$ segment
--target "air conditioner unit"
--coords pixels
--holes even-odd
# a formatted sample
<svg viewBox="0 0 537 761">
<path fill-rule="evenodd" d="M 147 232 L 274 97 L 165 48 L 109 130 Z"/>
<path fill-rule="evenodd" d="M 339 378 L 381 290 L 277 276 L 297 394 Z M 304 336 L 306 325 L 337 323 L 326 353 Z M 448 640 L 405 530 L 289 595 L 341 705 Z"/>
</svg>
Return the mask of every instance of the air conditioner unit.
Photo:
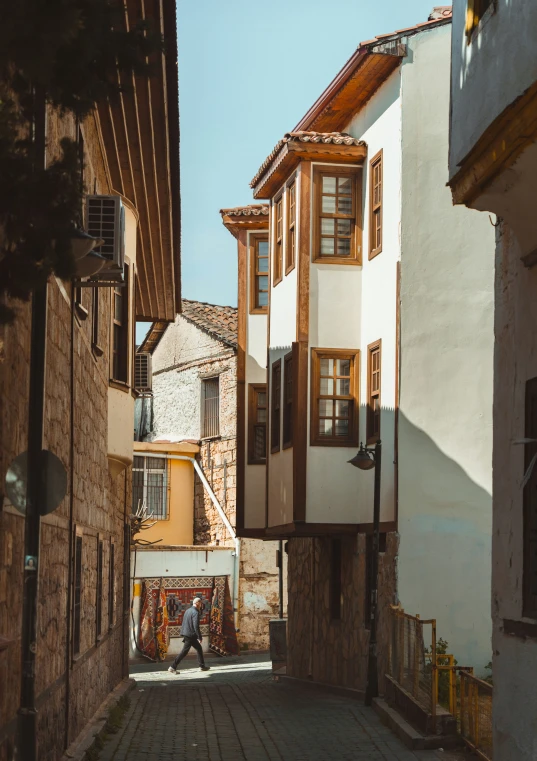
<svg viewBox="0 0 537 761">
<path fill-rule="evenodd" d="M 150 353 L 146 352 L 141 352 L 135 354 L 135 390 L 139 393 L 144 393 L 151 392 L 152 388 L 152 367 L 151 363 L 152 357 Z"/>
<path fill-rule="evenodd" d="M 125 249 L 125 209 L 119 196 L 99 195 L 88 195 L 86 209 L 86 221 L 88 233 L 94 237 L 103 239 L 105 243 L 93 250 L 110 261 L 97 276 L 109 279 L 123 280 L 123 273 Z"/>
</svg>

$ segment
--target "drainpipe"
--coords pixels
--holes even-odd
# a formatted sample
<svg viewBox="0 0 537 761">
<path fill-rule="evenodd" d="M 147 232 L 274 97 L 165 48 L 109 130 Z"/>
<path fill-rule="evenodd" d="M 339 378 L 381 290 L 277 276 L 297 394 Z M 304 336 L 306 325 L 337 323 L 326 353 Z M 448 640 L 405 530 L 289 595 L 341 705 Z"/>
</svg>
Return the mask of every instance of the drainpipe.
<svg viewBox="0 0 537 761">
<path fill-rule="evenodd" d="M 166 459 L 173 460 L 186 461 L 192 463 L 211 501 L 218 512 L 230 536 L 233 540 L 235 545 L 234 561 L 233 598 L 233 604 L 235 624 L 236 631 L 239 631 L 239 582 L 240 560 L 240 541 L 225 512 L 218 501 L 212 489 L 207 480 L 201 467 L 195 458 L 181 455 L 171 455 L 167 454 Z"/>
</svg>

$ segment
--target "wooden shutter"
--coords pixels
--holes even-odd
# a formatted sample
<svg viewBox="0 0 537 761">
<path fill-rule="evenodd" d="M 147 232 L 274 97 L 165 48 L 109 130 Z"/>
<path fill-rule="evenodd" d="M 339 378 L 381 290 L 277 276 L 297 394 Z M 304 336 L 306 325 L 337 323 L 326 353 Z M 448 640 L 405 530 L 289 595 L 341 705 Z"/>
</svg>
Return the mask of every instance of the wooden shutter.
<svg viewBox="0 0 537 761">
<path fill-rule="evenodd" d="M 203 415 L 202 438 L 209 438 L 219 436 L 219 377 L 203 380 L 202 385 L 202 399 Z"/>
<path fill-rule="evenodd" d="M 523 502 L 523 615 L 532 618 L 537 618 L 537 467 L 534 467 L 532 475 L 524 489 Z M 525 438 L 537 438 L 537 377 L 526 382 L 525 415 Z M 537 442 L 525 445 L 525 470 L 529 465 L 532 459 L 537 452 Z"/>
</svg>

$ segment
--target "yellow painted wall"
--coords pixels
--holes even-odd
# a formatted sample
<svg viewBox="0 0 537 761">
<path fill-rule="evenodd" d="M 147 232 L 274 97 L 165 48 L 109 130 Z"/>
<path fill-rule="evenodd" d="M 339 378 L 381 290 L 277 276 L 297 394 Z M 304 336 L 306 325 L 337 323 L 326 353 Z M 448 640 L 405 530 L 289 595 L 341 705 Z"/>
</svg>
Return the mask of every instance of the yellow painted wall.
<svg viewBox="0 0 537 761">
<path fill-rule="evenodd" d="M 194 468 L 192 462 L 184 461 L 170 460 L 170 479 L 168 489 L 168 518 L 164 520 L 158 520 L 150 529 L 143 531 L 139 538 L 149 541 L 162 540 L 159 545 L 193 545 L 194 504 Z M 160 456 L 164 454 L 194 457 L 199 450 L 199 446 L 192 444 L 174 444 L 134 442 L 134 454 L 142 456 Z"/>
</svg>

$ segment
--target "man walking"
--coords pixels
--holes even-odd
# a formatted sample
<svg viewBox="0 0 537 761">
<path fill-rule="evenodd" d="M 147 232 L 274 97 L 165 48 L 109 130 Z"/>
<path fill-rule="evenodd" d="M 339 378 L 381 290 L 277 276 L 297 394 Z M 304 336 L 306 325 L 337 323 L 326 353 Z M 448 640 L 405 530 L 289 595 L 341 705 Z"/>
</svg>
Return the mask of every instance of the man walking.
<svg viewBox="0 0 537 761">
<path fill-rule="evenodd" d="M 201 598 L 197 597 L 193 599 L 192 607 L 187 610 L 184 615 L 180 633 L 183 637 L 184 647 L 174 660 L 172 666 L 168 668 L 169 672 L 175 674 L 179 673 L 177 667 L 181 661 L 188 653 L 193 646 L 197 653 L 199 667 L 201 671 L 207 671 L 211 668 L 204 664 L 204 657 L 202 649 L 202 637 L 200 629 L 200 612 L 202 608 L 202 603 Z"/>
</svg>

